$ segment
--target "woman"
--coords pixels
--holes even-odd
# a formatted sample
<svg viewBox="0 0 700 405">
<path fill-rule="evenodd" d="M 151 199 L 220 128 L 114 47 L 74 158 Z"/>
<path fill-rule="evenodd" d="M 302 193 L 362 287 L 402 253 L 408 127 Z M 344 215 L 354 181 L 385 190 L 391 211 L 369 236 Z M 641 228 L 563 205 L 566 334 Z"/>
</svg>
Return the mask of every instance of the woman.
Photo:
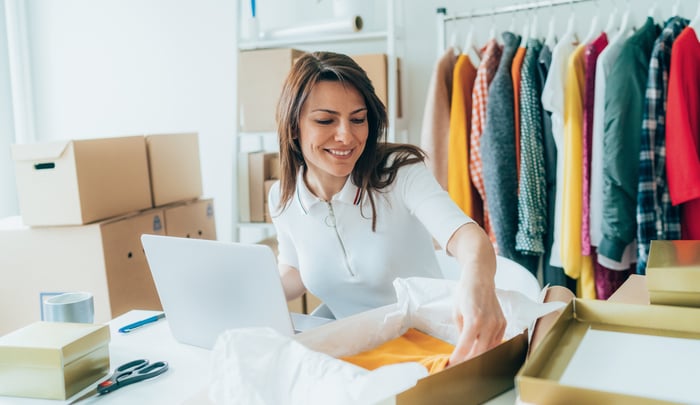
<svg viewBox="0 0 700 405">
<path fill-rule="evenodd" d="M 462 269 L 456 300 L 456 317 L 460 330 L 460 339 L 450 359 L 452 365 L 485 351 L 501 341 L 505 328 L 505 321 L 495 294 L 494 278 L 496 261 L 494 251 L 486 234 L 453 203 L 423 163 L 424 155 L 420 149 L 411 145 L 385 143 L 387 119 L 386 111 L 365 72 L 348 56 L 327 52 L 305 54 L 295 63 L 284 84 L 277 111 L 281 172 L 280 181 L 270 191 L 269 204 L 278 239 L 280 272 L 288 301 L 298 297 L 307 289 L 322 300 L 338 318 L 395 302 L 395 295 L 392 283 L 396 277 L 442 277 L 434 252 L 433 238 L 459 261 Z"/>
</svg>

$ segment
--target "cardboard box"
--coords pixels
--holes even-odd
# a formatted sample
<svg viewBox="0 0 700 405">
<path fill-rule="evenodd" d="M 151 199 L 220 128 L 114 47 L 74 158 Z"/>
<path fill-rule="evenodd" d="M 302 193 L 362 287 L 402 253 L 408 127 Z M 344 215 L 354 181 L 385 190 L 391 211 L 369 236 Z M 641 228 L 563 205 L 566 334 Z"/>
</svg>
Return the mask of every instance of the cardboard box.
<svg viewBox="0 0 700 405">
<path fill-rule="evenodd" d="M 663 401 L 632 395 L 601 391 L 559 384 L 559 381 L 586 333 L 589 329 L 658 336 L 700 339 L 700 309 L 653 305 L 642 305 L 592 300 L 576 299 L 569 304 L 516 376 L 519 399 L 526 403 L 547 404 L 561 404 L 565 403 L 590 404 L 612 403 L 617 404 L 668 403 Z"/>
<path fill-rule="evenodd" d="M 95 323 L 103 323 L 132 309 L 163 310 L 141 245 L 140 236 L 144 233 L 164 235 L 163 210 L 152 209 L 144 212 L 81 226 L 51 227 L 27 227 L 22 225 L 20 217 L 11 217 L 0 221 L 0 245 L 6 254 L 0 255 L 0 267 L 2 274 L 0 285 L 7 286 L 0 295 L 0 335 L 40 319 L 42 293 L 78 291 L 90 292 L 94 295 Z"/>
<path fill-rule="evenodd" d="M 265 181 L 271 179 L 270 162 L 279 157 L 277 152 L 271 152 L 260 151 L 256 152 L 251 152 L 248 156 L 249 189 L 250 209 L 250 222 L 265 222 L 265 202 L 266 198 L 265 189 Z"/>
<path fill-rule="evenodd" d="M 280 96 L 283 84 L 295 60 L 305 52 L 296 49 L 282 48 L 245 51 L 239 53 L 238 76 L 239 126 L 242 131 L 253 132 L 276 131 L 275 114 L 277 103 Z"/>
<path fill-rule="evenodd" d="M 444 405 L 461 404 L 480 404 L 514 387 L 514 376 L 525 360 L 527 348 L 527 333 L 524 332 L 479 356 L 421 379 L 415 386 L 399 394 L 386 402 L 398 405 L 439 404 Z M 392 304 L 335 321 L 295 335 L 294 339 L 313 350 L 332 339 L 346 335 L 348 330 L 357 330 L 358 326 L 367 324 L 382 325 L 385 316 L 395 310 Z"/>
<path fill-rule="evenodd" d="M 216 240 L 216 227 L 213 204 L 213 199 L 203 199 L 170 205 L 163 208 L 166 235 L 171 236 L 203 239 Z"/>
<path fill-rule="evenodd" d="M 371 54 L 351 55 L 354 61 L 364 69 L 375 88 L 375 92 L 379 98 L 388 109 L 388 59 L 387 54 Z M 399 60 L 397 57 L 397 92 L 396 96 L 397 104 L 397 108 L 396 112 L 398 117 L 402 117 L 402 111 L 400 87 L 400 67 Z"/>
<path fill-rule="evenodd" d="M 159 134 L 145 136 L 146 140 L 153 205 L 157 207 L 176 202 L 195 199 L 202 195 L 202 180 L 199 151 L 198 133 L 180 133 L 178 134 Z"/>
<path fill-rule="evenodd" d="M 268 223 L 272 223 L 272 219 L 270 215 L 270 212 L 268 204 L 268 197 L 271 187 L 279 180 L 275 178 L 276 179 L 265 180 L 264 185 L 264 209 L 263 213 L 264 217 L 264 222 Z"/>
<path fill-rule="evenodd" d="M 104 377 L 110 371 L 109 350 L 110 333 L 108 325 L 52 322 L 36 322 L 6 335 L 0 338 L 0 395 L 65 400 Z"/>
<path fill-rule="evenodd" d="M 150 208 L 152 204 L 145 141 L 143 136 L 79 140 L 31 144 L 17 144 L 12 147 L 20 209 L 24 224 L 32 226 L 73 225 L 86 224 L 127 213 Z"/>
<path fill-rule="evenodd" d="M 656 304 L 700 307 L 700 241 L 688 240 L 663 241 L 658 240 L 652 240 L 646 269 L 647 285 L 651 303 Z"/>
</svg>

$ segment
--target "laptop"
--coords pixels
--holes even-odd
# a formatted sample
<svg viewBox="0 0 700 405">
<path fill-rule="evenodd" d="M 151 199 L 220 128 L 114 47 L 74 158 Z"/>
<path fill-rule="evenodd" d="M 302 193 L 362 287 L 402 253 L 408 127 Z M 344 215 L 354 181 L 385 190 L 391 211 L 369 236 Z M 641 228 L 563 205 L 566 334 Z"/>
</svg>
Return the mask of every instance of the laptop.
<svg viewBox="0 0 700 405">
<path fill-rule="evenodd" d="M 179 342 L 209 349 L 213 348 L 219 334 L 227 329 L 246 327 L 270 327 L 284 335 L 290 336 L 294 334 L 293 324 L 287 305 L 274 254 L 269 246 L 143 234 L 141 240 L 146 256 L 172 335 Z"/>
</svg>

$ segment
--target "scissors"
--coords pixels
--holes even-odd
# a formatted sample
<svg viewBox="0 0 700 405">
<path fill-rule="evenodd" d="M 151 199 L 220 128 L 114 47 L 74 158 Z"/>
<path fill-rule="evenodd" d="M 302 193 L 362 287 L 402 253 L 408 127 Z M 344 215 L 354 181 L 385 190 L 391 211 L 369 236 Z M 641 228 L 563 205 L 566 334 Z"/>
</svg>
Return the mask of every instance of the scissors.
<svg viewBox="0 0 700 405">
<path fill-rule="evenodd" d="M 104 395 L 111 392 L 128 385 L 158 376 L 168 370 L 168 363 L 163 361 L 159 361 L 152 363 L 145 359 L 138 359 L 124 364 L 120 366 L 111 374 L 107 380 L 101 382 L 93 389 L 70 403 L 71 405 L 95 396 Z"/>
</svg>

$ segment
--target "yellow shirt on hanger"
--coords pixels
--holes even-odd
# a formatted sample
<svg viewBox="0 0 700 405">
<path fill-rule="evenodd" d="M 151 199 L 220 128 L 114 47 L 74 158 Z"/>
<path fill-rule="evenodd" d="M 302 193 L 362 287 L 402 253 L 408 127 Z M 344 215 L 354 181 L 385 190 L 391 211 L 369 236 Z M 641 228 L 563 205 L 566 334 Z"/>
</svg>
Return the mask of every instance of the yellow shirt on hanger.
<svg viewBox="0 0 700 405">
<path fill-rule="evenodd" d="M 471 96 L 477 70 L 468 56 L 461 53 L 458 58 L 455 66 L 453 78 L 452 98 L 448 147 L 448 192 L 453 201 L 462 209 L 465 214 L 476 220 L 479 215 L 475 211 L 474 196 L 472 190 L 472 186 L 468 170 L 468 153 L 469 133 L 471 118 Z"/>
<path fill-rule="evenodd" d="M 582 186 L 583 178 L 583 96 L 585 84 L 585 44 L 580 44 L 568 59 L 564 98 L 564 181 L 563 200 L 561 254 L 564 271 L 568 276 L 578 280 L 577 296 L 596 299 L 595 284 L 592 257 L 582 255 L 581 234 L 583 208 L 582 204 L 583 194 Z"/>
</svg>

